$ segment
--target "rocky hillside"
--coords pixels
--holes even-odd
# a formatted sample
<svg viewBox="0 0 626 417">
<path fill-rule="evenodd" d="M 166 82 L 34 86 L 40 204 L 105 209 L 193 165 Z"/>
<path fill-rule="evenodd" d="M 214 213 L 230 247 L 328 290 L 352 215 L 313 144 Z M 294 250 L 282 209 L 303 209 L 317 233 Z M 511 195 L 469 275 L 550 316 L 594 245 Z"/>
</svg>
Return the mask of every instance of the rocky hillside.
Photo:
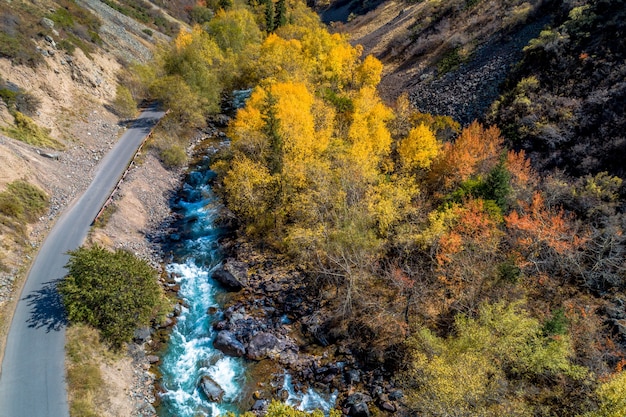
<svg viewBox="0 0 626 417">
<path fill-rule="evenodd" d="M 0 313 L 8 300 L 12 299 L 28 260 L 60 212 L 78 193 L 86 188 L 99 160 L 123 132 L 124 128 L 118 116 L 112 112 L 120 70 L 132 61 L 145 61 L 151 58 L 155 43 L 170 39 L 155 28 L 136 21 L 99 1 L 87 0 L 59 0 L 28 4 L 20 2 L 3 2 L 0 7 L 0 248 Z M 43 191 L 46 208 L 36 216 L 27 216 L 29 203 L 16 187 L 29 184 Z"/>
<path fill-rule="evenodd" d="M 355 43 L 363 44 L 365 53 L 372 53 L 385 63 L 385 75 L 380 87 L 381 93 L 390 101 L 406 91 L 421 111 L 449 115 L 466 124 L 484 114 L 485 110 L 498 95 L 497 85 L 503 81 L 510 69 L 522 56 L 522 49 L 530 39 L 538 35 L 542 27 L 550 22 L 551 13 L 548 7 L 541 2 L 507 2 L 455 1 L 443 2 L 429 1 L 413 2 L 392 1 L 386 2 L 370 13 L 356 17 L 344 24 L 335 24 L 336 29 L 349 33 Z"/>
<path fill-rule="evenodd" d="M 526 150 L 532 157 L 537 166 L 548 169 L 553 168 L 564 169 L 570 175 L 578 176 L 606 171 L 625 179 L 626 137 L 624 133 L 626 125 L 626 8 L 623 1 L 609 0 L 588 0 L 571 5 L 567 3 L 560 5 L 553 26 L 546 29 L 524 49 L 524 57 L 504 87 L 504 95 L 495 105 L 489 120 L 501 126 L 513 146 Z"/>
</svg>

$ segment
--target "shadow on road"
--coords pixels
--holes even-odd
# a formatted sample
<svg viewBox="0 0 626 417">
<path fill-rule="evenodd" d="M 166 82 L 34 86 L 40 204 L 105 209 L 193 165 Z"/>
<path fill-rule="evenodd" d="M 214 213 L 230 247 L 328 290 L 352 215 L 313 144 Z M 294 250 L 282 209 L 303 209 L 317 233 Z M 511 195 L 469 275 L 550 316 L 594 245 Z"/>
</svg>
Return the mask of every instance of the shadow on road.
<svg viewBox="0 0 626 417">
<path fill-rule="evenodd" d="M 64 326 L 68 324 L 64 307 L 62 303 L 61 297 L 57 290 L 57 283 L 61 280 L 55 280 L 43 284 L 41 289 L 30 294 L 24 298 L 31 310 L 29 319 L 27 321 L 29 328 L 45 328 L 46 332 L 55 331 L 59 331 Z"/>
</svg>

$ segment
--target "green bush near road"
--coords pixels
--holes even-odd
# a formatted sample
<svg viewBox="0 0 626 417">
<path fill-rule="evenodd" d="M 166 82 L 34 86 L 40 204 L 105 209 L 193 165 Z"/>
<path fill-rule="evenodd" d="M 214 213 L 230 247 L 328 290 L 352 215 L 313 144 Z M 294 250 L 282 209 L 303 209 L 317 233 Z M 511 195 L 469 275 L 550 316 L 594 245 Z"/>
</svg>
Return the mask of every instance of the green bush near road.
<svg viewBox="0 0 626 417">
<path fill-rule="evenodd" d="M 25 224 L 30 223 L 35 221 L 46 212 L 49 202 L 48 197 L 45 192 L 37 187 L 22 180 L 17 180 L 8 184 L 5 191 L 0 192 L 0 225 L 8 227 L 21 235 L 25 233 Z"/>
<path fill-rule="evenodd" d="M 136 328 L 146 325 L 160 313 L 164 304 L 164 297 L 157 280 L 157 272 L 147 262 L 124 250 L 110 251 L 98 245 L 91 248 L 82 247 L 70 253 L 70 259 L 67 265 L 69 275 L 58 285 L 70 322 L 89 324 L 99 330 L 103 339 L 115 349 L 121 348 L 123 344 L 130 341 Z"/>
</svg>

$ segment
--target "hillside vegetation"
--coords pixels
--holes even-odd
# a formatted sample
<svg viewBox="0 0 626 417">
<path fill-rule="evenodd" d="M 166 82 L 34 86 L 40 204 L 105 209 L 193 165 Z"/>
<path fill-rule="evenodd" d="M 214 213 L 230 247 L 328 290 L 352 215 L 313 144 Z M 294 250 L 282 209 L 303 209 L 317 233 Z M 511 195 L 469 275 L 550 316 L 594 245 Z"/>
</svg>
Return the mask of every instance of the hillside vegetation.
<svg viewBox="0 0 626 417">
<path fill-rule="evenodd" d="M 189 32 L 182 32 L 142 76 L 145 91 L 172 104 L 171 123 L 202 126 L 206 117 L 219 108 L 219 97 L 234 87 L 254 87 L 245 107 L 237 112 L 228 129 L 232 147 L 220 154 L 212 167 L 219 174 L 216 187 L 239 222 L 241 236 L 289 256 L 307 272 L 309 291 L 319 309 L 318 341 L 350 347 L 364 367 L 375 368 L 404 388 L 406 412 L 411 415 L 618 415 L 623 409 L 624 357 L 622 324 L 625 281 L 623 222 L 620 195 L 622 179 L 603 172 L 570 182 L 534 170 L 524 152 L 507 149 L 505 137 L 498 127 L 472 123 L 463 128 L 451 118 L 418 112 L 403 94 L 391 108 L 381 100 L 376 89 L 381 79 L 383 65 L 338 34 L 329 34 L 315 15 L 298 2 L 289 2 L 286 23 L 273 31 L 255 5 L 236 4 Z"/>
<path fill-rule="evenodd" d="M 164 3 L 193 28 L 182 30 L 146 64 L 133 63 L 123 75 L 114 105 L 120 113 L 132 113 L 134 101 L 157 99 L 170 108 L 162 133 L 163 158 L 177 165 L 185 155 L 177 137 L 207 124 L 233 89 L 251 88 L 250 97 L 227 126 L 232 145 L 217 155 L 212 167 L 218 175 L 214 185 L 237 220 L 239 237 L 291 259 L 307 276 L 307 297 L 317 309 L 316 337 L 332 361 L 334 352 L 352 351 L 360 366 L 403 388 L 402 414 L 430 416 L 620 416 L 624 414 L 626 319 L 624 308 L 626 284 L 623 166 L 624 68 L 624 4 L 617 0 L 592 0 L 576 2 L 423 1 L 380 5 L 394 30 L 387 32 L 368 14 L 345 25 L 365 47 L 351 45 L 346 34 L 330 33 L 300 0 L 251 2 Z M 419 105 L 419 92 L 408 87 L 466 74 L 474 57 L 487 57 L 495 45 L 519 45 L 529 26 L 539 36 L 518 52 L 523 61 L 511 74 L 500 98 L 485 115 L 495 89 L 477 105 L 483 123 L 430 113 Z M 41 66 L 41 57 L 26 40 L 46 41 L 39 19 L 48 13 L 63 41 L 88 55 L 98 46 L 98 20 L 84 14 L 72 4 L 30 16 L 21 2 L 2 5 L 2 54 L 20 65 Z M 2 219 L 26 217 L 26 206 L 45 207 L 45 195 L 21 182 L 8 187 L 13 195 L 2 194 Z M 485 70 L 469 91 L 496 83 L 508 72 L 517 55 L 512 53 L 497 77 Z M 16 117 L 27 91 L 4 88 L 2 98 Z M 147 14 L 146 40 L 158 28 L 171 26 L 155 10 Z M 121 0 L 111 4 L 131 17 L 148 6 Z M 275 403 L 270 410 L 276 415 L 299 414 Z M 445 99 L 463 97 L 451 88 L 439 94 Z M 571 177 L 545 168 L 563 167 Z M 388 66 L 364 52 L 375 52 Z M 552 28 L 540 29 L 553 18 Z"/>
<path fill-rule="evenodd" d="M 626 174 L 624 162 L 626 155 L 626 81 L 626 9 L 622 1 L 590 0 L 570 4 L 566 2 L 560 5 L 555 22 L 524 48 L 524 58 L 507 81 L 503 96 L 494 105 L 488 119 L 502 128 L 511 146 L 526 150 L 541 169 L 560 168 L 577 176 L 605 171 L 624 178 Z"/>
</svg>

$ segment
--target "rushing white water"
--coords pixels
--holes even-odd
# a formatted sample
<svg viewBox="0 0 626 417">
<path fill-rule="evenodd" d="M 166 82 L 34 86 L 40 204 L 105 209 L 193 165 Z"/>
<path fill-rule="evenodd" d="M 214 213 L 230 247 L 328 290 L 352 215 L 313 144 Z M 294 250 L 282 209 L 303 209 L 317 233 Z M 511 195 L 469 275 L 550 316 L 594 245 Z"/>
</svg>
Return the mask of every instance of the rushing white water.
<svg viewBox="0 0 626 417">
<path fill-rule="evenodd" d="M 328 395 L 323 395 L 313 389 L 309 389 L 304 392 L 296 392 L 293 386 L 291 375 L 285 374 L 283 389 L 288 392 L 288 397 L 285 403 L 303 411 L 308 411 L 318 409 L 322 410 L 327 415 L 334 406 L 338 395 L 337 390 Z"/>
<path fill-rule="evenodd" d="M 205 168 L 192 173 L 183 189 L 183 198 L 179 203 L 180 211 L 183 216 L 180 233 L 180 245 L 177 251 L 177 262 L 168 265 L 167 270 L 180 286 L 179 296 L 183 301 L 184 306 L 170 337 L 167 350 L 162 357 L 161 373 L 162 377 L 161 383 L 166 392 L 162 396 L 161 416 L 192 417 L 202 416 L 215 417 L 228 411 L 237 411 L 236 402 L 240 393 L 244 371 L 243 360 L 225 356 L 213 347 L 214 331 L 210 325 L 214 317 L 207 313 L 211 307 L 219 307 L 214 297 L 219 290 L 210 277 L 212 270 L 221 264 L 221 256 L 217 242 L 221 232 L 213 223 L 219 206 L 208 184 L 212 174 Z M 203 376 L 208 376 L 225 391 L 220 404 L 209 401 L 198 386 Z"/>
</svg>

